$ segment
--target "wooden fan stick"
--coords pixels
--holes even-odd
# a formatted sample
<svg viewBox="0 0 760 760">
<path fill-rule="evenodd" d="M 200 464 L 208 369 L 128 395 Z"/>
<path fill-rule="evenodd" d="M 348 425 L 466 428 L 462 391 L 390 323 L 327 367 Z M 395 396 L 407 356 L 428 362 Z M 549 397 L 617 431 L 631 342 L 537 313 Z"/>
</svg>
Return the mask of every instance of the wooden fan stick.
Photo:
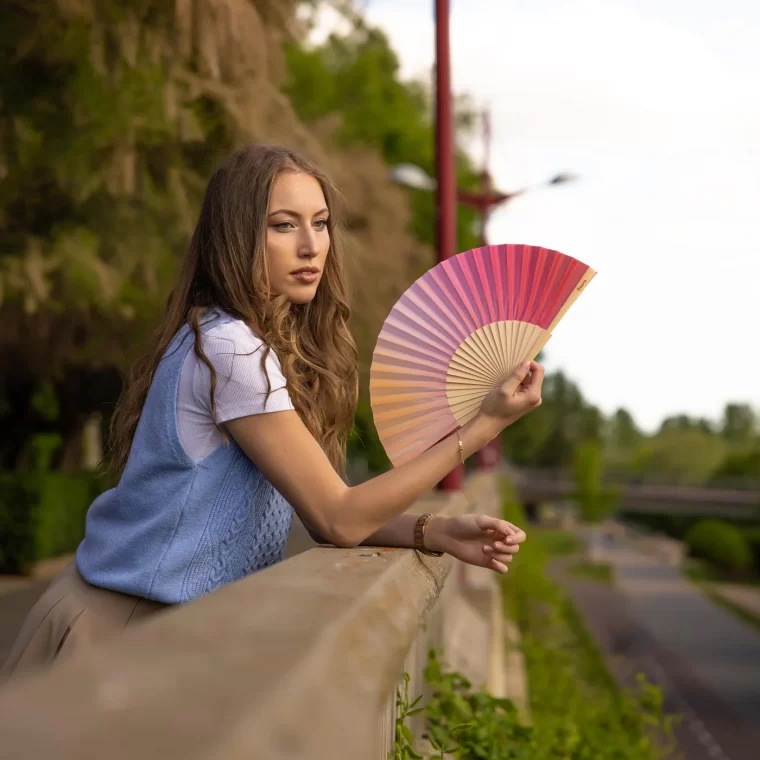
<svg viewBox="0 0 760 760">
<path fill-rule="evenodd" d="M 588 267 L 585 273 L 581 278 L 578 284 L 560 309 L 552 322 L 546 330 L 551 334 L 558 324 L 565 315 L 569 309 L 575 302 L 581 293 L 597 273 L 594 269 Z"/>
<path fill-rule="evenodd" d="M 547 335 L 545 339 L 537 339 L 525 359 L 532 362 L 545 346 L 554 330 L 569 309 L 575 302 L 581 293 L 597 273 L 597 272 L 589 266 L 586 271 L 579 281 L 579 282 L 558 312 L 554 319 L 547 329 Z"/>
</svg>

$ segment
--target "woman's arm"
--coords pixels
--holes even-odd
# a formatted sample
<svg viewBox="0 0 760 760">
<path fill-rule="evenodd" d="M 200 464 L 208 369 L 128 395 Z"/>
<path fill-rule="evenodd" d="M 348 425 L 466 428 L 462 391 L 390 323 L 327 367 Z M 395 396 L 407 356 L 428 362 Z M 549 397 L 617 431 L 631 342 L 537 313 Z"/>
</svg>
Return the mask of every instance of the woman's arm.
<svg viewBox="0 0 760 760">
<path fill-rule="evenodd" d="M 319 445 L 293 410 L 238 418 L 225 423 L 231 435 L 266 477 L 292 505 L 307 528 L 335 545 L 347 547 L 359 545 L 403 513 L 459 463 L 457 434 L 447 437 L 410 462 L 353 487 L 347 486 L 335 471 Z M 461 429 L 460 434 L 466 457 L 482 448 L 512 422 L 539 404 L 543 369 L 534 362 L 528 367 L 521 368 L 502 386 L 487 396 L 478 415 Z"/>
<path fill-rule="evenodd" d="M 424 547 L 429 550 L 445 552 L 464 562 L 493 569 L 503 574 L 526 538 L 525 532 L 513 524 L 487 515 L 472 514 L 454 517 L 436 515 L 428 522 L 424 539 Z M 414 548 L 414 527 L 420 515 L 405 513 L 393 519 L 364 541 L 362 545 L 407 548 Z M 313 539 L 319 544 L 329 543 L 310 530 Z"/>
</svg>

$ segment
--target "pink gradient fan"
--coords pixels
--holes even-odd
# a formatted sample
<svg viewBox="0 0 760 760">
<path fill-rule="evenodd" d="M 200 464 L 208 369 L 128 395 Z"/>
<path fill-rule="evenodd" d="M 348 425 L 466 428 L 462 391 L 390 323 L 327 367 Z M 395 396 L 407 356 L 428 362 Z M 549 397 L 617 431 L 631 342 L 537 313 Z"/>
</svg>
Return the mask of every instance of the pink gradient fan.
<svg viewBox="0 0 760 760">
<path fill-rule="evenodd" d="M 370 375 L 371 404 L 376 428 L 390 461 L 396 466 L 407 462 L 473 418 L 488 392 L 502 383 L 522 361 L 533 360 L 549 340 L 553 330 L 596 272 L 583 262 L 559 252 L 529 245 L 493 245 L 465 251 L 433 267 L 406 290 L 389 314 L 377 340 Z"/>
</svg>

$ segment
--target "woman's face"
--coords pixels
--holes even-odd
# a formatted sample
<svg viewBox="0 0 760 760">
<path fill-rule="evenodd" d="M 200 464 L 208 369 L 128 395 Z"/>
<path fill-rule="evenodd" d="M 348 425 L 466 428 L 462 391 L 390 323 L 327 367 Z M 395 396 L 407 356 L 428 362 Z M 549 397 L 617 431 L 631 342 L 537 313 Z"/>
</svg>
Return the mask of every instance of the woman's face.
<svg viewBox="0 0 760 760">
<path fill-rule="evenodd" d="M 299 172 L 285 172 L 275 177 L 268 210 L 266 246 L 270 273 L 270 286 L 273 294 L 284 295 L 292 304 L 309 303 L 314 297 L 323 274 L 330 243 L 328 225 L 329 211 L 320 183 L 311 175 Z"/>
</svg>

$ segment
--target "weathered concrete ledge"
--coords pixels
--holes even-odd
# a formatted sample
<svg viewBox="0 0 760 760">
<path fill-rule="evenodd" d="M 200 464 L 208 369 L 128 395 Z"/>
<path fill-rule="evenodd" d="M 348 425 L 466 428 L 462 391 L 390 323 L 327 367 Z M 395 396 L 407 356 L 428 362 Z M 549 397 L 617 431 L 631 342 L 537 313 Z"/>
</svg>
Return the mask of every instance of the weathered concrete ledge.
<svg viewBox="0 0 760 760">
<path fill-rule="evenodd" d="M 58 665 L 52 672 L 20 681 L 0 690 L 0 755 L 1 759 L 115 760 L 139 758 L 297 759 L 373 758 L 388 739 L 382 717 L 426 615 L 439 596 L 454 561 L 424 557 L 410 550 L 361 547 L 350 550 L 323 548 L 310 550 L 188 605 L 171 610 L 109 642 Z M 419 507 L 450 514 L 471 510 L 481 479 L 472 479 L 462 494 L 429 496 Z"/>
</svg>

